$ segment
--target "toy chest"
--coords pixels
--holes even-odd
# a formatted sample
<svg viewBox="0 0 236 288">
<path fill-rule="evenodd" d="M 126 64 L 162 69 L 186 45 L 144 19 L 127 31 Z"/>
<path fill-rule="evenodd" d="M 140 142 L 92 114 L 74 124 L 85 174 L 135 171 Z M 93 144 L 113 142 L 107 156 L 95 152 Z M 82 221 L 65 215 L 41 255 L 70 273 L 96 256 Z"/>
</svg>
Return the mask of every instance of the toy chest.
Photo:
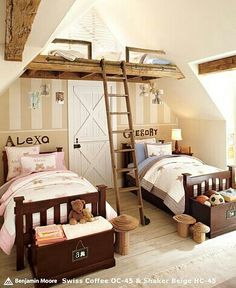
<svg viewBox="0 0 236 288">
<path fill-rule="evenodd" d="M 223 204 L 218 205 L 209 207 L 198 202 L 194 199 L 190 199 L 190 207 L 191 215 L 198 221 L 196 222 L 201 222 L 209 226 L 211 230 L 207 235 L 210 238 L 212 238 L 234 230 L 236 230 L 236 202 L 227 202 Z"/>
<path fill-rule="evenodd" d="M 114 231 L 111 230 L 106 231 L 78 238 L 67 240 L 61 242 L 43 246 L 32 245 L 29 252 L 29 261 L 33 271 L 34 277 L 38 279 L 42 278 L 51 279 L 56 279 L 59 284 L 62 278 L 69 278 L 74 277 L 91 272 L 101 269 L 108 268 L 115 266 L 114 251 Z M 39 284 L 38 286 L 46 287 L 45 285 Z"/>
</svg>

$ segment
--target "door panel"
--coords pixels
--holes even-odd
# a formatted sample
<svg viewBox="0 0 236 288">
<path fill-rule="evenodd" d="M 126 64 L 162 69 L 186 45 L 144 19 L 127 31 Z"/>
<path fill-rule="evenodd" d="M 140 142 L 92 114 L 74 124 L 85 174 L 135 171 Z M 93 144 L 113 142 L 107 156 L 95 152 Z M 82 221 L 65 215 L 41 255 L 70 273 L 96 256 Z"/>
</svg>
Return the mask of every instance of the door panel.
<svg viewBox="0 0 236 288">
<path fill-rule="evenodd" d="M 112 186 L 112 173 L 110 156 L 109 139 L 107 127 L 106 114 L 104 99 L 103 82 L 87 81 L 68 81 L 68 98 L 69 136 L 69 162 L 70 170 L 74 171 L 87 179 L 94 185 L 101 184 Z M 110 84 L 109 88 L 112 93 L 115 93 L 115 84 Z M 81 144 L 80 148 L 74 148 L 74 144 Z M 115 102 L 109 103 L 114 110 Z"/>
</svg>

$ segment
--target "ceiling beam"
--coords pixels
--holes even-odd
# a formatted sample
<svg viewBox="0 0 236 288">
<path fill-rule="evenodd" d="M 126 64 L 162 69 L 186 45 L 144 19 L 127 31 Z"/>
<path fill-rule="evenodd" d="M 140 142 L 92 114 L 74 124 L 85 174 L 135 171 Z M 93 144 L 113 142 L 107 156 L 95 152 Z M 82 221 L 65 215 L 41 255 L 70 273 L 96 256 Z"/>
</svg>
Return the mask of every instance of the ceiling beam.
<svg viewBox="0 0 236 288">
<path fill-rule="evenodd" d="M 203 63 L 199 64 L 198 67 L 199 74 L 204 74 L 218 72 L 229 70 L 233 70 L 236 69 L 236 57 L 235 55 L 233 56 L 227 57 L 216 60 L 210 61 Z"/>
<path fill-rule="evenodd" d="M 22 61 L 22 55 L 24 50 L 25 44 L 31 31 L 32 25 L 39 6 L 41 0 L 19 0 L 21 1 L 13 0 L 6 0 L 6 18 L 5 41 L 5 60 L 12 61 Z"/>
</svg>

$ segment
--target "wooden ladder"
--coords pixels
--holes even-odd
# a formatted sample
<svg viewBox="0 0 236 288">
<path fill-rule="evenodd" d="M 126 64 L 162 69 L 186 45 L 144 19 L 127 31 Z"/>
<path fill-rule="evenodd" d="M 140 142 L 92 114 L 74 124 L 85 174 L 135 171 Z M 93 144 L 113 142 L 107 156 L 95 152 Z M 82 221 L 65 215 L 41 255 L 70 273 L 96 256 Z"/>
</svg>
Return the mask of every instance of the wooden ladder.
<svg viewBox="0 0 236 288">
<path fill-rule="evenodd" d="M 132 191 L 136 191 L 138 200 L 137 206 L 139 209 L 140 219 L 141 225 L 146 225 L 150 223 L 150 221 L 144 214 L 143 203 L 137 164 L 135 149 L 134 150 L 135 145 L 134 134 L 129 94 L 127 78 L 125 61 L 122 61 L 121 64 L 122 75 L 116 75 L 108 76 L 106 72 L 105 61 L 103 58 L 101 62 L 102 73 L 104 89 L 105 104 L 106 108 L 107 120 L 110 145 L 111 158 L 113 174 L 114 188 L 116 199 L 116 205 L 118 216 L 121 212 L 120 193 Z M 113 139 L 113 135 L 118 133 L 129 133 L 130 137 L 131 147 L 130 149 L 115 149 Z M 135 187 L 118 187 L 118 174 L 121 173 L 129 172 L 134 170 L 135 180 Z M 130 168 L 125 167 L 121 168 L 117 167 L 116 158 L 115 153 L 128 153 L 132 152 L 133 166 L 134 167 Z M 120 112 L 110 111 L 110 107 L 109 100 L 110 97 L 125 97 L 126 107 L 127 111 Z M 120 115 L 127 115 L 128 119 L 128 129 L 122 130 L 113 130 L 111 117 Z M 124 85 L 124 94 L 112 94 L 108 93 L 108 86 L 107 82 L 112 81 L 117 81 L 121 80 Z"/>
</svg>

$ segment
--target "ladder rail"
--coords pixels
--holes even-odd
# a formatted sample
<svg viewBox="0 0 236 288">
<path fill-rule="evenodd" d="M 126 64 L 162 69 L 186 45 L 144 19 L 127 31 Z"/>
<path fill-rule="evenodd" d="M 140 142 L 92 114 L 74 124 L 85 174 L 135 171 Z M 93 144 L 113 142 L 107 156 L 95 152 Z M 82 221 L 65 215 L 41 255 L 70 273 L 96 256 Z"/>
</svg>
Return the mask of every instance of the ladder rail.
<svg viewBox="0 0 236 288">
<path fill-rule="evenodd" d="M 139 209 L 141 224 L 144 225 L 145 225 L 145 219 L 143 205 L 142 194 L 140 185 L 140 181 L 138 173 L 138 169 L 136 169 L 134 170 L 136 186 L 139 187 L 139 190 L 137 191 L 138 203 L 140 207 Z M 132 118 L 130 98 L 128 97 L 125 98 L 126 102 L 127 109 L 130 113 L 128 115 L 129 128 L 132 130 L 134 130 L 133 124 L 133 120 Z M 125 61 L 122 61 L 121 66 L 124 78 L 124 86 L 125 94 L 129 94 L 128 84 L 127 80 L 126 69 Z M 135 149 L 131 152 L 134 166 L 134 168 L 137 168 L 138 166 Z M 133 132 L 130 136 L 131 146 L 133 148 L 135 148 L 135 143 L 134 135 Z"/>
<path fill-rule="evenodd" d="M 136 156 L 135 147 L 134 133 L 131 109 L 131 105 L 129 96 L 128 81 L 126 73 L 126 68 L 124 60 L 121 63 L 122 76 L 116 76 L 115 78 L 118 79 L 118 78 L 123 82 L 124 86 L 124 94 L 116 94 L 120 97 L 124 97 L 126 105 L 126 111 L 120 112 L 116 112 L 110 111 L 109 97 L 115 97 L 115 94 L 109 94 L 107 82 L 114 78 L 114 77 L 107 76 L 105 68 L 105 61 L 106 60 L 102 59 L 100 64 L 101 64 L 104 92 L 107 120 L 111 157 L 113 175 L 113 179 L 116 201 L 116 206 L 118 215 L 120 215 L 121 210 L 120 197 L 120 192 L 137 191 L 137 196 L 138 200 L 137 207 L 139 209 L 140 221 L 142 225 L 146 225 L 150 223 L 150 220 L 144 216 L 144 210 L 141 190 L 139 177 L 138 172 L 138 168 Z M 118 133 L 130 131 L 131 149 L 115 149 L 114 146 L 113 135 Z M 118 153 L 124 153 L 126 152 L 131 152 L 133 160 L 134 166 L 131 168 L 117 168 L 116 159 L 115 155 Z M 135 187 L 118 187 L 118 174 L 130 171 L 132 170 L 134 171 L 135 179 Z M 112 116 L 127 115 L 128 119 L 128 124 L 129 128 L 124 130 L 112 130 Z"/>
<path fill-rule="evenodd" d="M 116 201 L 116 205 L 118 216 L 120 213 L 120 197 L 118 187 L 117 175 L 116 168 L 115 154 L 114 149 L 114 145 L 112 133 L 112 129 L 110 112 L 110 108 L 108 94 L 108 89 L 106 76 L 105 67 L 105 63 L 104 59 L 101 60 L 102 74 L 103 78 L 104 94 L 106 110 L 109 138 L 110 150 L 112 166 L 113 176 L 113 182 L 115 191 Z"/>
</svg>

